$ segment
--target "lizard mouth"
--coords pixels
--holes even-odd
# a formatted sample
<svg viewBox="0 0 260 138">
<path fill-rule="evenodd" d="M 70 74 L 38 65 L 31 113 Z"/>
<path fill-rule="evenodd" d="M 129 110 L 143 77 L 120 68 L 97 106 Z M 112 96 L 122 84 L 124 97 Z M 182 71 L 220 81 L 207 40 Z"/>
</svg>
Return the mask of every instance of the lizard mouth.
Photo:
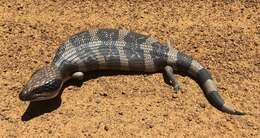
<svg viewBox="0 0 260 138">
<path fill-rule="evenodd" d="M 27 95 L 22 93 L 21 92 L 19 96 L 20 100 L 25 101 L 39 101 L 48 100 L 53 98 L 57 96 L 49 93 L 39 94 Z"/>
</svg>

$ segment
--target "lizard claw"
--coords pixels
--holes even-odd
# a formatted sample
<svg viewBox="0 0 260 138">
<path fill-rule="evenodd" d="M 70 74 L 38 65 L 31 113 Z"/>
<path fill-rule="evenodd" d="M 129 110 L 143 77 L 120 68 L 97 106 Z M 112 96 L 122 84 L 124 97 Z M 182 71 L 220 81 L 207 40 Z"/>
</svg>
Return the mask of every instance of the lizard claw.
<svg viewBox="0 0 260 138">
<path fill-rule="evenodd" d="M 178 83 L 178 82 L 173 85 L 175 90 L 175 93 L 178 94 L 179 94 L 180 87 Z"/>
<path fill-rule="evenodd" d="M 179 92 L 180 87 L 178 82 L 176 78 L 173 73 L 173 68 L 169 66 L 167 66 L 163 69 L 165 69 L 165 74 L 164 72 L 165 76 L 164 74 L 165 81 L 166 83 L 172 86 L 173 86 L 174 90 L 175 88 L 175 93 L 178 94 Z"/>
</svg>

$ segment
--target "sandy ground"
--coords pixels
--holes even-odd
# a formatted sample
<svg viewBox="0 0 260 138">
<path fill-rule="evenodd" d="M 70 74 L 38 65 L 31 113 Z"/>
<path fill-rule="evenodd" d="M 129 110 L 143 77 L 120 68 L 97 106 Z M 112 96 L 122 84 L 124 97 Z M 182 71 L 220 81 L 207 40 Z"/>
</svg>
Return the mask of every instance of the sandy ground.
<svg viewBox="0 0 260 138">
<path fill-rule="evenodd" d="M 170 2 L 166 0 L 154 0 L 150 2 L 133 0 L 132 2 L 124 1 L 111 2 L 75 0 L 56 0 L 40 1 L 22 0 L 18 1 L 0 0 L 0 7 L 0 82 L 0 137 L 64 136 L 71 137 L 176 137 L 260 137 L 260 31 L 260 3 L 256 0 L 241 2 L 214 2 L 210 1 L 190 2 Z M 192 56 L 208 68 L 212 73 L 218 85 L 222 95 L 226 101 L 233 104 L 239 109 L 250 114 L 243 116 L 233 116 L 219 112 L 208 103 L 196 83 L 187 77 L 177 76 L 181 87 L 180 94 L 176 95 L 172 89 L 164 82 L 161 74 L 145 75 L 112 75 L 108 73 L 93 73 L 88 75 L 89 79 L 81 84 L 72 82 L 66 87 L 58 98 L 46 102 L 34 103 L 23 102 L 18 99 L 18 95 L 25 83 L 36 69 L 50 63 L 58 46 L 72 35 L 78 32 L 92 28 L 105 28 L 103 27 L 122 28 L 150 35 L 164 42 L 169 38 L 176 48 Z"/>
</svg>

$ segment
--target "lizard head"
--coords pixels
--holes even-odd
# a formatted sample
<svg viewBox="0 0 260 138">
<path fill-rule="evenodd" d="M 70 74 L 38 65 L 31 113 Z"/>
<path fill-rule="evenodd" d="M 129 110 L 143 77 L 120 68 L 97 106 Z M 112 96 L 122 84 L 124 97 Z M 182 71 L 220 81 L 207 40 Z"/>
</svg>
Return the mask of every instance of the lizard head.
<svg viewBox="0 0 260 138">
<path fill-rule="evenodd" d="M 63 84 L 63 79 L 62 79 L 60 71 L 58 70 L 56 66 L 52 65 L 53 66 L 47 66 L 37 70 L 32 74 L 31 78 L 27 83 L 19 95 L 20 100 L 25 101 L 39 101 L 51 99 L 57 96 Z"/>
</svg>

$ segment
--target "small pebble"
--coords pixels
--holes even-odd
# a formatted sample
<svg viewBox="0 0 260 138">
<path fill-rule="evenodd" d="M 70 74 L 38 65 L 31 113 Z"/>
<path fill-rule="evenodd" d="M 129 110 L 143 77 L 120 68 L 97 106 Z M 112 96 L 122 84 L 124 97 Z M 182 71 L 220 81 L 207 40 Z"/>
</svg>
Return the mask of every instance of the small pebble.
<svg viewBox="0 0 260 138">
<path fill-rule="evenodd" d="M 202 108 L 206 108 L 206 104 L 204 103 L 199 103 L 199 106 Z"/>
<path fill-rule="evenodd" d="M 104 97 L 108 96 L 107 93 L 102 92 L 101 91 L 100 96 L 104 96 Z"/>
<path fill-rule="evenodd" d="M 122 115 L 123 115 L 123 112 L 120 112 L 117 114 Z"/>
<path fill-rule="evenodd" d="M 107 131 L 109 130 L 108 126 L 104 126 L 104 130 Z"/>
<path fill-rule="evenodd" d="M 100 99 L 96 99 L 96 101 L 94 101 L 98 104 L 102 102 L 101 101 Z"/>
</svg>

